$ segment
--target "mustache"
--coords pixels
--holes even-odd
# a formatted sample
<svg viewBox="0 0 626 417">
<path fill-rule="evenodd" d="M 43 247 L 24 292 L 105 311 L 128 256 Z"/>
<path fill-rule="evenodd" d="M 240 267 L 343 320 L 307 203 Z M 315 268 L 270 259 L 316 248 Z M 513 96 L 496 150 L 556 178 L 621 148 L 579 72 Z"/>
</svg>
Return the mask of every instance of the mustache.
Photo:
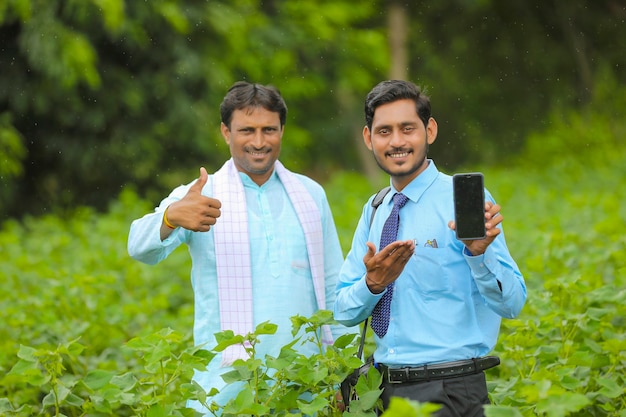
<svg viewBox="0 0 626 417">
<path fill-rule="evenodd" d="M 410 148 L 399 147 L 397 148 L 394 147 L 387 151 L 386 154 L 401 153 L 407 153 L 412 152 L 412 149 Z"/>
<path fill-rule="evenodd" d="M 264 146 L 259 148 L 252 146 L 246 146 L 242 149 L 246 152 L 266 153 L 267 153 L 271 152 L 272 148 L 267 146 Z"/>
</svg>

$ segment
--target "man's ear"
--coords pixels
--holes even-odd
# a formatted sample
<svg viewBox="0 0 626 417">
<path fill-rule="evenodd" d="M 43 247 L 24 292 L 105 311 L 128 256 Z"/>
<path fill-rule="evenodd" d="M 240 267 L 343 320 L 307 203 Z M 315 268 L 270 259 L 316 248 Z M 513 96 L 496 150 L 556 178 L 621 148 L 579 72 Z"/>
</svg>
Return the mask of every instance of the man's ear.
<svg viewBox="0 0 626 417">
<path fill-rule="evenodd" d="M 372 150 L 371 133 L 371 132 L 367 125 L 363 128 L 363 139 L 366 147 L 370 150 Z"/>
<path fill-rule="evenodd" d="M 435 142 L 437 135 L 438 131 L 438 127 L 437 123 L 435 119 L 431 117 L 428 122 L 428 125 L 426 126 L 427 142 L 429 145 Z"/>
<path fill-rule="evenodd" d="M 222 122 L 220 127 L 221 133 L 227 144 L 230 145 L 230 131 L 228 127 Z"/>
</svg>

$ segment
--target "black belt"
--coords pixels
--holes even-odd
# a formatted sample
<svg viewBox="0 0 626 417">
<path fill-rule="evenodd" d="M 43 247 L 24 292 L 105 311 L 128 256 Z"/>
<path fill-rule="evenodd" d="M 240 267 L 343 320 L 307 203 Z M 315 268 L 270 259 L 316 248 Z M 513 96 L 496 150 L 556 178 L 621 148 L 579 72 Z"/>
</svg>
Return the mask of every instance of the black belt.
<svg viewBox="0 0 626 417">
<path fill-rule="evenodd" d="M 479 373 L 485 370 L 496 366 L 500 364 L 500 358 L 493 355 L 479 358 L 441 363 L 417 367 L 395 368 L 390 368 L 380 363 L 379 368 L 385 380 L 390 383 L 397 383 L 416 382 L 451 378 Z"/>
</svg>

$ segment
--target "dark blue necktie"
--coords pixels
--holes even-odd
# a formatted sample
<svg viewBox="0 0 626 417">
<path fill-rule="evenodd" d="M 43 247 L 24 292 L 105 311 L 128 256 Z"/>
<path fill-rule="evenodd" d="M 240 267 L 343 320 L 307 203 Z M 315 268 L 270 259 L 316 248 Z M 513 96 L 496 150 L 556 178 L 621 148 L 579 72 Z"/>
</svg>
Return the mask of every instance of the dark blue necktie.
<svg viewBox="0 0 626 417">
<path fill-rule="evenodd" d="M 386 334 L 389 324 L 391 299 L 392 299 L 394 285 L 392 283 L 387 286 L 387 291 L 382 297 L 376 305 L 372 313 L 371 327 L 378 336 L 382 337 Z M 393 197 L 394 206 L 384 225 L 381 236 L 379 250 L 381 250 L 391 243 L 397 240 L 397 236 L 399 225 L 399 210 L 405 205 L 408 200 L 406 196 L 400 193 L 396 193 Z"/>
</svg>

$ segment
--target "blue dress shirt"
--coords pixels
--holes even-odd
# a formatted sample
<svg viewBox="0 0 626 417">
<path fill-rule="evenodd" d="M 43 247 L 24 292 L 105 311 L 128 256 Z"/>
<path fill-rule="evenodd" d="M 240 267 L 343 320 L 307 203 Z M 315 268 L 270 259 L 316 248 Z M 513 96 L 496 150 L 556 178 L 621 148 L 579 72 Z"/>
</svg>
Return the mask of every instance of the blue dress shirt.
<svg viewBox="0 0 626 417">
<path fill-rule="evenodd" d="M 318 310 L 303 229 L 278 175 L 274 172 L 268 181 L 259 187 L 246 174 L 240 173 L 243 183 L 247 206 L 251 259 L 254 326 L 265 321 L 278 325 L 277 334 L 260 336 L 262 342 L 257 345 L 257 357 L 264 358 L 266 354 L 277 357 L 281 347 L 294 340 L 290 318 L 295 315 L 310 316 Z M 157 264 L 183 243 L 188 245 L 192 260 L 191 279 L 195 298 L 194 339 L 196 345 L 204 344 L 210 350 L 216 344 L 214 334 L 221 331 L 218 303 L 217 277 L 213 229 L 207 232 L 193 232 L 179 227 L 163 242 L 160 238 L 160 230 L 163 212 L 168 205 L 184 197 L 192 183 L 175 189 L 160 205 L 156 211 L 132 222 L 128 243 L 128 250 L 132 257 L 148 264 Z M 338 272 L 344 260 L 333 219 L 325 194 L 321 186 L 309 178 L 296 174 L 308 190 L 320 210 L 324 242 L 324 264 L 326 299 L 326 309 L 333 310 Z M 211 361 L 206 372 L 196 372 L 194 379 L 207 391 L 214 387 L 221 391 L 220 395 L 212 399 L 223 405 L 239 391 L 237 383 L 226 386 L 220 375 L 231 370 L 231 367 L 220 367 L 221 354 Z M 300 349 L 301 353 L 308 355 L 316 352 L 313 344 Z M 203 195 L 211 196 L 212 175 L 203 190 Z M 348 330 L 342 326 L 333 326 L 334 338 Z M 188 405 L 200 411 L 206 412 L 200 404 L 192 402 Z"/>
<path fill-rule="evenodd" d="M 464 251 L 465 246 L 447 226 L 448 221 L 454 219 L 452 177 L 438 171 L 433 161 L 429 160 L 428 167 L 401 191 L 410 199 L 401 210 L 398 240 L 414 240 L 416 244 L 415 252 L 396 281 L 393 293 L 389 329 L 384 337 L 374 336 L 376 342 L 375 361 L 391 367 L 414 366 L 479 357 L 488 354 L 496 344 L 501 318 L 513 318 L 518 315 L 526 300 L 526 287 L 519 269 L 509 253 L 503 231 L 491 244 L 483 255 L 473 256 Z M 382 295 L 371 293 L 366 284 L 363 258 L 367 250 L 366 242 L 370 241 L 378 245 L 384 223 L 393 206 L 392 197 L 396 192 L 393 187 L 380 205 L 370 226 L 371 198 L 365 206 L 353 238 L 353 242 L 340 273 L 334 310 L 335 319 L 348 326 L 354 326 L 367 318 Z M 494 202 L 491 194 L 486 190 L 486 200 Z"/>
</svg>

